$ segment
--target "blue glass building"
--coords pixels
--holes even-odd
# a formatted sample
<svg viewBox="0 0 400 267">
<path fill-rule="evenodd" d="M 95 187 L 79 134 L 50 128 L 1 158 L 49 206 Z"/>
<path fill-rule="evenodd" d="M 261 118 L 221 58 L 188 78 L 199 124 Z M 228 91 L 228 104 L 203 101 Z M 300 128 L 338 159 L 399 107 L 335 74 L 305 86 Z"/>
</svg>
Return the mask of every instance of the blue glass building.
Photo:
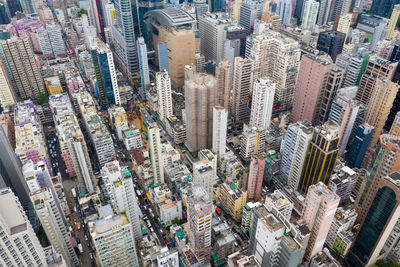
<svg viewBox="0 0 400 267">
<path fill-rule="evenodd" d="M 101 108 L 107 108 L 107 106 L 115 104 L 115 101 L 113 88 L 111 75 L 110 68 L 106 52 L 102 51 L 92 50 L 92 58 L 95 70 L 96 77 L 97 83 L 97 92 Z"/>
<path fill-rule="evenodd" d="M 367 124 L 362 124 L 356 129 L 356 133 L 348 154 L 346 165 L 351 168 L 360 168 L 360 167 L 362 163 L 366 152 L 374 131 L 374 127 L 371 126 Z"/>
<path fill-rule="evenodd" d="M 168 44 L 166 43 L 160 43 L 158 46 L 158 52 L 159 50 L 158 57 L 159 67 L 159 71 L 167 70 L 169 72 L 168 54 Z"/>
</svg>

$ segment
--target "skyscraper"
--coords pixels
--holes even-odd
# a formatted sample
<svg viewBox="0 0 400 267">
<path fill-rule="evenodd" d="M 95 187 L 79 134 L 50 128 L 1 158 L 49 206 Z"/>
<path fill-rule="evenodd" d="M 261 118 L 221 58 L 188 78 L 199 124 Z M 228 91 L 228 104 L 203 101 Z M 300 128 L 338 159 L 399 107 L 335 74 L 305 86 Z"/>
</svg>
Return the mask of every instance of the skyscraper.
<svg viewBox="0 0 400 267">
<path fill-rule="evenodd" d="M 97 94 L 99 98 L 101 106 L 105 109 L 107 107 L 115 104 L 120 105 L 121 103 L 118 84 L 117 79 L 116 69 L 114 65 L 113 56 L 112 52 L 108 46 L 108 45 L 103 42 L 99 40 L 96 43 L 96 45 L 91 52 L 92 56 L 93 63 L 96 75 L 97 85 Z"/>
<path fill-rule="evenodd" d="M 79 266 L 79 261 L 70 240 L 69 233 L 66 226 L 63 221 L 57 208 L 55 200 L 49 189 L 41 189 L 30 194 L 30 195 L 35 211 L 44 230 L 48 239 L 57 252 L 63 256 L 69 266 Z"/>
<path fill-rule="evenodd" d="M 10 79 L 8 75 L 8 72 L 4 63 L 1 60 L 0 65 L 0 105 L 4 108 L 6 109 L 10 107 L 15 104 L 16 104 L 17 98 L 17 97 Z"/>
<path fill-rule="evenodd" d="M 2 237 L 0 243 L 2 247 L 2 257 L 1 255 L 2 262 L 8 266 L 47 266 L 46 257 L 45 253 L 36 235 L 31 226 L 19 201 L 18 197 L 16 197 L 10 188 L 4 188 L 0 190 L 0 214 L 0 234 Z"/>
<path fill-rule="evenodd" d="M 62 35 L 61 28 L 59 25 L 55 24 L 48 24 L 45 29 L 44 27 L 38 29 L 37 31 L 39 43 L 42 50 L 42 52 L 45 56 L 56 57 L 60 55 L 65 55 L 66 51 L 64 41 Z"/>
<path fill-rule="evenodd" d="M 307 192 L 310 186 L 322 182 L 326 185 L 328 185 L 334 169 L 339 150 L 338 145 L 339 141 L 338 132 L 338 127 L 330 122 L 328 122 L 323 125 L 315 127 L 312 139 L 308 147 L 307 153 L 303 165 L 301 177 L 297 189 L 301 194 L 305 195 Z"/>
<path fill-rule="evenodd" d="M 317 45 L 317 49 L 325 52 L 329 54 L 334 62 L 335 60 L 336 62 L 336 58 L 342 51 L 343 47 L 346 36 L 347 35 L 343 33 L 338 31 L 330 30 L 332 31 L 328 31 L 319 33 Z"/>
<path fill-rule="evenodd" d="M 386 39 L 391 40 L 393 37 L 394 30 L 397 24 L 400 14 L 400 5 L 398 4 L 393 7 L 390 19 L 388 26 L 388 30 L 386 34 Z"/>
<path fill-rule="evenodd" d="M 304 207 L 302 216 L 311 232 L 307 248 L 306 247 L 305 257 L 308 261 L 315 255 L 322 250 L 337 208 L 341 198 L 336 194 L 329 190 L 327 186 L 321 182 L 318 183 L 310 186 L 304 203 Z"/>
<path fill-rule="evenodd" d="M 171 80 L 166 70 L 164 70 L 164 71 L 156 73 L 156 84 L 158 100 L 158 110 L 159 116 L 161 121 L 165 122 L 166 118 L 168 118 L 173 115 L 172 106 L 171 82 Z"/>
<path fill-rule="evenodd" d="M 301 14 L 301 28 L 306 30 L 310 30 L 312 31 L 315 29 L 317 20 L 318 12 L 319 9 L 320 3 L 314 0 L 305 0 L 304 5 L 304 7 Z"/>
<path fill-rule="evenodd" d="M 373 0 L 372 3 L 372 5 L 370 11 L 373 14 L 383 17 L 388 17 L 391 15 L 391 11 L 395 9 L 394 8 L 395 5 L 400 3 L 400 1 L 398 0 Z"/>
<path fill-rule="evenodd" d="M 214 106 L 213 109 L 213 123 L 212 144 L 212 151 L 218 155 L 220 156 L 224 154 L 225 154 L 226 146 L 227 125 L 228 115 L 228 110 L 221 106 Z"/>
<path fill-rule="evenodd" d="M 232 91 L 233 91 L 231 107 L 231 115 L 234 121 L 238 123 L 246 122 L 249 118 L 248 107 L 248 96 L 250 92 L 250 89 L 253 83 L 253 62 L 248 59 L 244 59 L 240 57 L 236 57 L 234 65 L 233 86 Z"/>
<path fill-rule="evenodd" d="M 215 89 L 217 86 L 217 80 L 212 76 L 204 73 L 194 74 L 194 75 L 191 79 L 185 80 L 185 95 L 186 127 L 187 145 L 191 151 L 198 151 L 205 148 L 212 148 L 213 114 L 213 110 L 215 98 Z"/>
<path fill-rule="evenodd" d="M 188 197 L 187 212 L 187 216 L 189 224 L 189 238 L 190 246 L 203 267 L 209 264 L 211 251 L 211 233 L 213 206 L 211 198 L 205 189 L 200 185 L 194 185 L 192 189 L 192 195 Z"/>
<path fill-rule="evenodd" d="M 326 25 L 329 21 L 330 23 L 330 17 L 333 0 L 321 0 L 320 3 L 318 14 L 317 24 L 321 26 L 324 25 Z"/>
<path fill-rule="evenodd" d="M 366 213 L 362 218 L 361 225 L 356 235 L 348 254 L 347 253 L 346 262 L 349 266 L 368 266 L 375 263 L 377 259 L 386 257 L 391 251 L 386 246 L 392 242 L 388 241 L 396 237 L 398 231 L 397 220 L 398 222 L 400 212 L 399 208 L 400 188 L 400 173 L 396 171 L 380 179 L 379 183 L 375 185 L 375 192 L 368 201 L 370 204 Z"/>
<path fill-rule="evenodd" d="M 282 24 L 287 25 L 289 25 L 292 17 L 292 1 L 290 0 L 279 0 L 277 4 L 276 12 L 280 17 L 282 20 Z"/>
<path fill-rule="evenodd" d="M 252 99 L 252 103 L 250 119 L 250 126 L 258 128 L 260 130 L 267 130 L 270 126 L 272 114 L 272 108 L 274 100 L 275 88 L 276 85 L 271 80 L 267 79 L 260 78 L 260 79 L 254 82 L 254 85 Z"/>
<path fill-rule="evenodd" d="M 319 56 L 308 54 L 304 54 L 301 60 L 300 69 L 297 82 L 293 105 L 293 109 L 290 115 L 290 120 L 293 122 L 304 120 L 313 121 L 319 97 L 322 87 L 331 68 L 331 60 L 329 56 Z"/>
<path fill-rule="evenodd" d="M 253 31 L 255 23 L 256 20 L 261 18 L 262 13 L 263 9 L 263 3 L 258 1 L 252 0 L 245 0 L 241 3 L 240 7 L 239 24 L 245 28 L 247 32 L 247 34 L 249 34 Z"/>
<path fill-rule="evenodd" d="M 264 174 L 265 164 L 265 155 L 263 154 L 258 154 L 260 155 L 255 155 L 251 157 L 249 172 L 247 187 L 247 202 L 252 201 L 256 202 L 256 201 L 260 200 L 261 196 L 262 186 Z"/>
<path fill-rule="evenodd" d="M 230 95 L 232 75 L 232 64 L 226 59 L 224 59 L 217 65 L 215 73 L 215 76 L 217 80 L 217 88 L 215 104 L 221 105 L 223 107 L 227 110 L 229 110 L 230 102 Z"/>
<path fill-rule="evenodd" d="M 91 16 L 93 20 L 98 34 L 105 43 L 105 35 L 104 30 L 105 24 L 105 20 L 104 18 L 105 14 L 103 5 L 104 5 L 102 0 L 89 0 L 89 4 L 90 8 Z"/>
<path fill-rule="evenodd" d="M 147 50 L 145 41 L 143 37 L 139 37 L 137 40 L 138 57 L 140 72 L 142 90 L 142 94 L 146 92 L 146 87 L 151 84 L 150 83 L 149 70 L 147 54 Z"/>
<path fill-rule="evenodd" d="M 301 176 L 302 168 L 306 159 L 307 151 L 308 147 L 313 135 L 313 128 L 310 122 L 306 121 L 300 121 L 289 125 L 285 136 L 285 140 L 282 147 L 281 152 L 282 158 L 281 156 L 280 174 L 283 179 L 287 182 L 288 186 L 292 191 L 297 190 L 299 181 Z"/>
<path fill-rule="evenodd" d="M 35 100 L 39 92 L 45 93 L 45 90 L 43 80 L 35 59 L 31 42 L 28 36 L 24 34 L 20 34 L 23 36 L 18 37 L 14 36 L 7 40 L 1 40 L 0 43 L 3 49 L 7 63 L 9 66 L 14 80 L 16 84 L 16 88 L 14 88 L 19 96 L 24 99 L 30 98 Z"/>
<path fill-rule="evenodd" d="M 355 136 L 350 147 L 349 154 L 348 152 L 347 158 L 346 165 L 351 168 L 360 168 L 362 163 L 364 159 L 365 154 L 370 143 L 374 129 L 373 127 L 365 123 L 357 127 L 355 134 Z"/>
<path fill-rule="evenodd" d="M 154 180 L 154 184 L 160 184 L 164 183 L 164 176 L 163 161 L 161 151 L 160 130 L 157 125 L 157 124 L 153 122 L 152 124 L 148 126 L 148 136 L 150 149 L 150 153 L 153 173 Z"/>
</svg>

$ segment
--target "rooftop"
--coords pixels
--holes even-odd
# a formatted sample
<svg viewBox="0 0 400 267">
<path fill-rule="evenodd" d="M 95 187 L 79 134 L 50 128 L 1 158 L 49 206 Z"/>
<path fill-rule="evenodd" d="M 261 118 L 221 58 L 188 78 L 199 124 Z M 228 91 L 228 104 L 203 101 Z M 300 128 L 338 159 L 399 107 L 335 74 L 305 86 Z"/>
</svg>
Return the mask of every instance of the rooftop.
<svg viewBox="0 0 400 267">
<path fill-rule="evenodd" d="M 196 19 L 189 13 L 186 11 L 182 9 L 176 8 L 166 8 L 162 9 L 159 9 L 150 11 L 146 13 L 144 18 L 150 17 L 154 20 L 155 20 L 160 24 L 164 26 L 171 26 L 173 27 L 187 24 L 191 24 L 196 23 Z"/>
</svg>

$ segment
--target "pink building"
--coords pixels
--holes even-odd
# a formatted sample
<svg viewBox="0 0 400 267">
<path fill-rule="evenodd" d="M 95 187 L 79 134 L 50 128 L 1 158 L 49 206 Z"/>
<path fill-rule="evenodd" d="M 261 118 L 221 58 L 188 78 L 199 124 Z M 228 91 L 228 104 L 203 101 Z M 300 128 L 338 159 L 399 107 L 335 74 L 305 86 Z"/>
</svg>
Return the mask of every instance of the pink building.
<svg viewBox="0 0 400 267">
<path fill-rule="evenodd" d="M 54 19 L 51 9 L 47 7 L 41 7 L 38 11 L 38 13 L 40 21 L 45 22 L 49 22 L 53 20 Z"/>
<path fill-rule="evenodd" d="M 66 168 L 67 168 L 69 177 L 74 177 L 76 176 L 76 172 L 74 167 L 72 159 L 69 152 L 64 152 L 62 155 Z"/>
<path fill-rule="evenodd" d="M 42 160 L 39 156 L 38 153 L 38 151 L 34 149 L 29 150 L 25 151 L 25 153 L 27 160 L 31 160 L 34 163 L 36 163 Z"/>
<path fill-rule="evenodd" d="M 37 33 L 37 29 L 44 27 L 44 23 L 39 20 L 36 18 L 26 18 L 25 16 L 25 18 L 15 21 L 7 25 L 7 29 L 8 29 L 11 35 L 20 37 L 21 35 L 26 34 L 28 35 L 32 43 L 35 52 L 36 51 L 41 51 L 41 50 L 38 39 Z"/>
<path fill-rule="evenodd" d="M 265 164 L 265 155 L 260 154 L 262 155 L 253 156 L 251 159 L 247 189 L 247 202 L 260 200 L 261 196 L 263 178 L 264 174 Z"/>
<path fill-rule="evenodd" d="M 301 57 L 300 69 L 298 77 L 292 111 L 290 115 L 290 121 L 293 122 L 308 120 L 306 121 L 312 121 L 322 87 L 327 74 L 332 66 L 332 60 L 328 55 L 318 56 L 310 54 L 306 54 Z"/>
<path fill-rule="evenodd" d="M 302 216 L 311 232 L 310 238 L 304 256 L 308 261 L 319 252 L 322 251 L 323 247 L 336 211 L 340 201 L 340 197 L 336 194 L 329 190 L 327 186 L 321 182 L 320 183 L 310 186 L 304 204 L 303 212 Z"/>
</svg>

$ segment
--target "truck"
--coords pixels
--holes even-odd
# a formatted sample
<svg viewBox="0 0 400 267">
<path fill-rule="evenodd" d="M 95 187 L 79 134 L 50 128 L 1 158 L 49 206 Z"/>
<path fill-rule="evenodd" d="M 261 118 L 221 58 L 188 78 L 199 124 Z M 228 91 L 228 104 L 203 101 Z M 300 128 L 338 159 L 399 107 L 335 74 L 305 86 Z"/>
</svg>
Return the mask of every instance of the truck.
<svg viewBox="0 0 400 267">
<path fill-rule="evenodd" d="M 75 188 L 72 188 L 71 191 L 74 198 L 76 198 L 76 193 Z"/>
<path fill-rule="evenodd" d="M 83 254 L 83 249 L 82 244 L 78 244 L 78 248 L 81 254 L 82 252 Z"/>
</svg>

